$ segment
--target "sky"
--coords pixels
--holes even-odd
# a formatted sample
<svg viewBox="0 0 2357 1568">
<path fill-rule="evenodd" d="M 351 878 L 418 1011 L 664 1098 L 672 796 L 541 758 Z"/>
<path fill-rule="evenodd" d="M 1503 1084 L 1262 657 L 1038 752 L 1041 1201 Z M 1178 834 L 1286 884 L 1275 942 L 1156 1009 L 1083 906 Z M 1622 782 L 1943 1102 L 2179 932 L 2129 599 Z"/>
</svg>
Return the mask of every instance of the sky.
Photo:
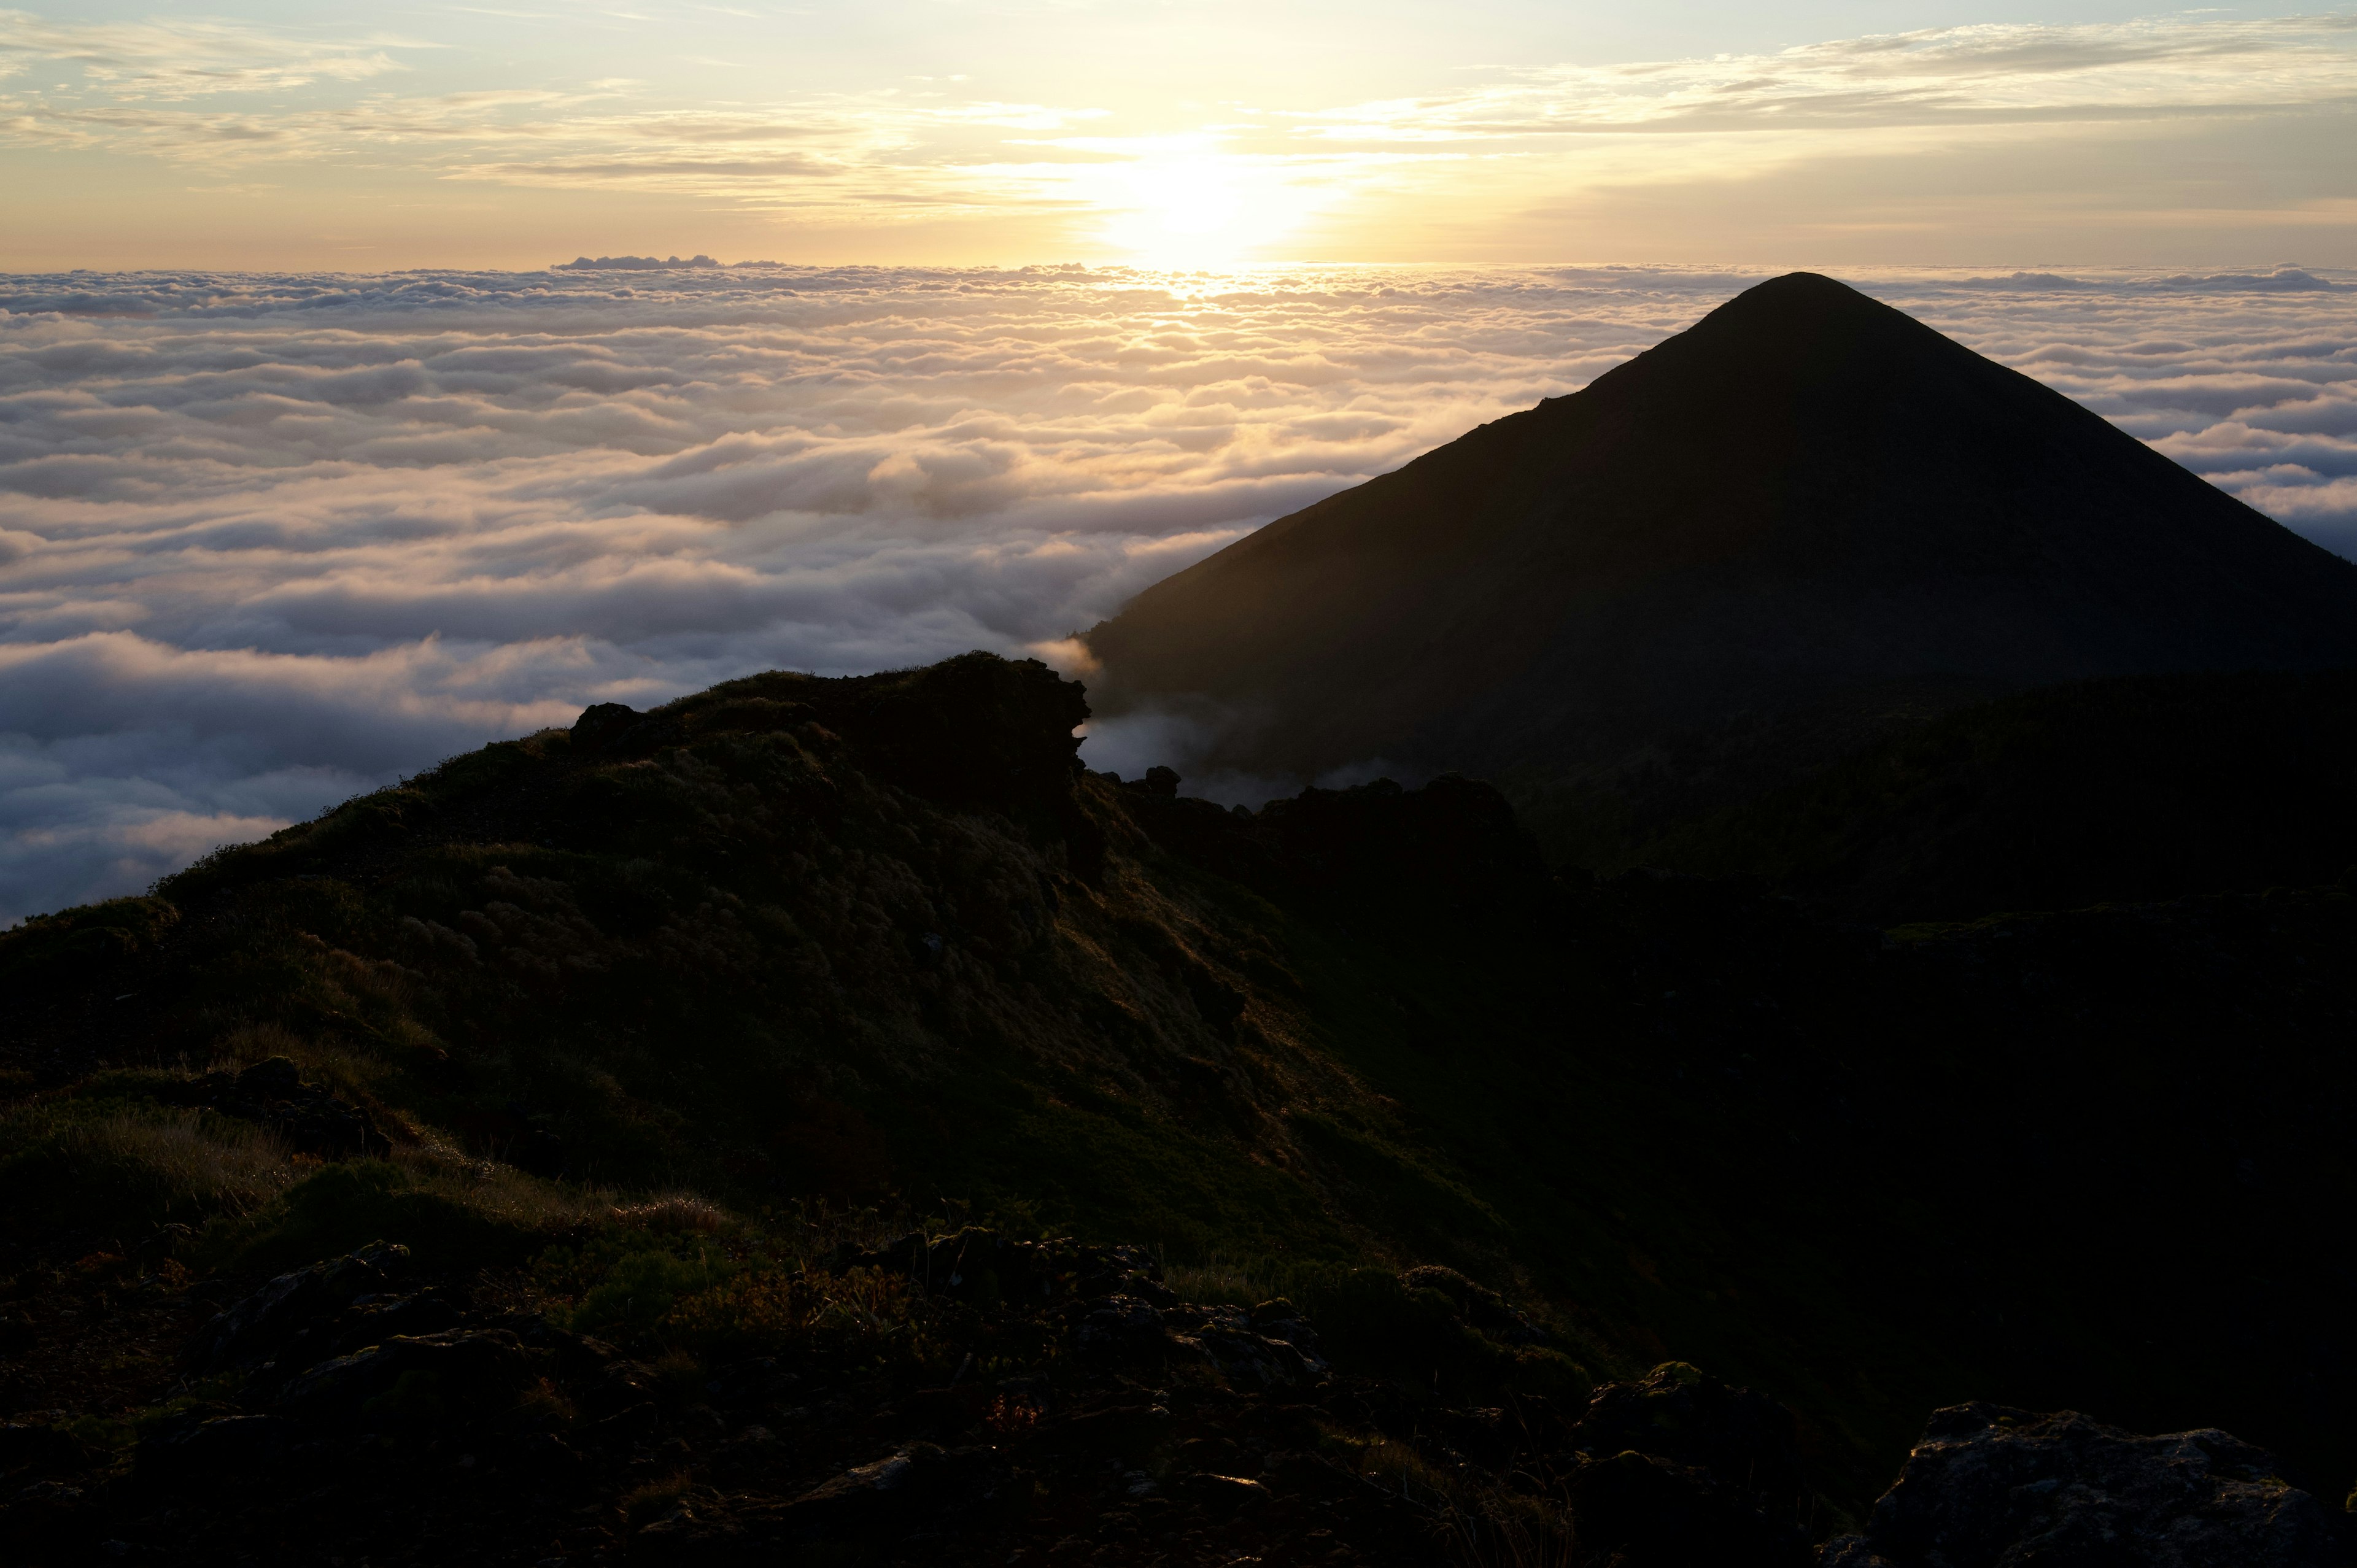
<svg viewBox="0 0 2357 1568">
<path fill-rule="evenodd" d="M 0 922 L 117 893 L 489 740 L 567 722 L 589 702 L 651 703 L 764 667 L 854 673 L 983 648 L 1070 663 L 1071 638 L 1145 586 L 1265 522 L 1544 396 L 1573 391 L 1759 279 L 1799 265 L 1831 272 L 2055 386 L 2324 546 L 2357 558 L 2357 3 L 2157 10 L 2102 0 L 866 0 L 858 5 L 105 0 L 11 8 L 0 0 Z M 1093 732 L 1091 763 L 1134 771 L 1160 759 L 1150 725 Z M 562 263 L 651 256 L 717 264 L 621 268 Z"/>
<path fill-rule="evenodd" d="M 533 268 L 580 255 L 645 253 L 823 264 L 1110 263 L 1205 268 L 1273 263 L 2222 266 L 2357 264 L 2357 8 L 2233 5 L 2168 11 L 2119 4 L 1824 0 L 1783 5 L 1613 0 L 866 0 L 860 5 L 201 5 L 84 0 L 0 13 L 0 270 Z"/>
</svg>

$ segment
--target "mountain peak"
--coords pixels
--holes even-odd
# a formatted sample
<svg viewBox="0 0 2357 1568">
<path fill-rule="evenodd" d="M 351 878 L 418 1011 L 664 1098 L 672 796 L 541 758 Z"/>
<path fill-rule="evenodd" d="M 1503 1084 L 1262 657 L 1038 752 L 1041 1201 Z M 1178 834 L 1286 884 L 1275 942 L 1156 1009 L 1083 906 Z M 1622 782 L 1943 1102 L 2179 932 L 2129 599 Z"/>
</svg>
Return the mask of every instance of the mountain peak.
<svg viewBox="0 0 2357 1568">
<path fill-rule="evenodd" d="M 1830 277 L 1798 272 L 1757 285 L 1579 392 L 1492 423 L 1405 467 L 1275 522 L 1146 592 L 1091 634 L 1100 711 L 1169 706 L 1216 721 L 1196 766 L 1297 779 L 1371 761 L 1525 779 L 1524 799 L 1582 769 L 1614 767 L 1712 727 L 1785 724 L 1809 714 L 1954 701 L 2115 673 L 2357 666 L 2357 568 L 2281 528 L 2067 398 Z"/>
</svg>

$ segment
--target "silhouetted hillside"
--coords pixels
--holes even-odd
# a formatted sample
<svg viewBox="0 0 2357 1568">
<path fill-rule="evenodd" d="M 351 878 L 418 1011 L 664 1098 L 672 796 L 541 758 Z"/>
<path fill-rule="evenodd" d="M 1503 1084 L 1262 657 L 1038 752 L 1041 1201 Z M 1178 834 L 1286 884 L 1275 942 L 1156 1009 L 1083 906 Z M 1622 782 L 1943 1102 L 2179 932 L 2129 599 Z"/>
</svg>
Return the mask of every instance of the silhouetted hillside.
<svg viewBox="0 0 2357 1568">
<path fill-rule="evenodd" d="M 1723 875 L 1749 875 L 1876 922 L 1968 918 L 1989 911 L 2074 908 L 2103 902 L 2163 899 L 2192 892 L 2247 892 L 2332 880 L 2357 861 L 2357 672 L 2142 677 L 2062 685 L 1964 708 L 1749 803 L 1671 825 L 1623 852 L 1631 862 Z"/>
<path fill-rule="evenodd" d="M 2357 568 L 2288 532 L 2064 397 L 1827 278 L 1799 273 L 1759 285 L 1579 392 L 1486 425 L 1405 467 L 1281 520 L 1151 588 L 1091 633 L 1101 709 L 1169 708 L 1204 722 L 1201 766 L 1302 778 L 1377 758 L 1407 769 L 1457 768 L 1501 782 L 1556 855 L 1593 861 L 1642 839 L 1662 779 L 1703 803 L 1723 804 L 1765 779 L 1793 776 L 1944 707 L 2025 687 L 2125 673 L 2357 667 Z"/>
<path fill-rule="evenodd" d="M 2357 1202 L 2344 1132 L 2357 1113 L 2357 902 L 2341 884 L 1870 934 L 1727 880 L 1552 876 L 1497 791 L 1460 779 L 1318 791 L 1244 813 L 1073 763 L 1082 692 L 1040 667 L 983 656 L 842 682 L 776 673 L 487 747 L 121 900 L 44 918 L 0 939 L 0 1530 L 35 1563 L 123 1556 L 393 1563 L 646 1560 L 1052 1563 L 1565 1561 L 1584 1568 L 1792 1568 L 1887 1485 L 1936 1408 L 1978 1400 L 2164 1432 L 2221 1425 L 2274 1451 L 2290 1481 L 2337 1498 L 2357 1468 L 2354 1281 L 2337 1229 Z M 2244 1477 L 2244 1502 L 2298 1513 L 2277 1480 Z"/>
</svg>

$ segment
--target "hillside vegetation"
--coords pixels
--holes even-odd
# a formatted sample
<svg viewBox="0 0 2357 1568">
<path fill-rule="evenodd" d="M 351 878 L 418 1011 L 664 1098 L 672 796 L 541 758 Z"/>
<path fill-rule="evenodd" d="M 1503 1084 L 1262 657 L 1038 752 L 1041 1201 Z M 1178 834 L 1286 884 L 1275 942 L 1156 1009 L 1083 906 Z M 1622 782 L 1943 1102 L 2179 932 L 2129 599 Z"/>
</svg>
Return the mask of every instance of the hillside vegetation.
<svg viewBox="0 0 2357 1568">
<path fill-rule="evenodd" d="M 982 656 L 856 681 L 764 674 L 643 714 L 593 708 L 576 726 L 487 747 L 119 901 L 44 918 L 0 938 L 1 1160 L 11 1333 L 41 1351 L 0 1369 L 16 1401 L 77 1402 L 127 1433 L 180 1396 L 167 1356 L 123 1348 L 170 1295 L 393 1241 L 427 1266 L 660 1351 L 710 1359 L 852 1320 L 836 1295 L 776 1291 L 907 1229 L 1141 1249 L 1173 1297 L 1205 1310 L 1288 1297 L 1320 1324 L 1336 1367 L 1422 1409 L 1580 1399 L 1592 1384 L 1683 1361 L 1791 1406 L 1820 1535 L 1882 1489 L 1933 1407 L 1980 1398 L 2161 1430 L 2218 1424 L 2276 1451 L 2289 1477 L 2337 1499 L 2357 1470 L 2351 1281 L 2335 1228 L 2357 1197 L 2342 1132 L 2356 1111 L 2356 903 L 2340 882 L 1885 930 L 1829 921 L 1746 880 L 1553 875 L 1497 791 L 1462 779 L 1308 793 L 1250 813 L 1179 797 L 1167 771 L 1125 783 L 1074 763 L 1083 692 L 1039 666 Z M 863 1374 L 936 1385 L 958 1361 L 858 1350 Z M 79 1289 L 113 1304 L 78 1319 L 53 1315 Z"/>
</svg>

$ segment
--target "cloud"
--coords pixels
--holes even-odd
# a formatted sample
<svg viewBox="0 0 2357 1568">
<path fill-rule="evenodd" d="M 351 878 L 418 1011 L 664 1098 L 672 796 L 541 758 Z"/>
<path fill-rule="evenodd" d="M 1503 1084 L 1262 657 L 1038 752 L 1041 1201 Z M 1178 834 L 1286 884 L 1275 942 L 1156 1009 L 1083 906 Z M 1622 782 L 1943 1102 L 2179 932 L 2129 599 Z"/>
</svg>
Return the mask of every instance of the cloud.
<svg viewBox="0 0 2357 1568">
<path fill-rule="evenodd" d="M 223 840 L 250 837 L 485 740 L 567 721 L 588 702 L 651 703 L 765 666 L 852 673 L 981 648 L 1069 659 L 1060 644 L 1146 586 L 1257 526 L 1540 398 L 1574 390 L 1755 280 L 1727 270 L 1559 268 L 1491 272 L 1329 268 L 1178 275 L 1130 271 L 737 267 L 663 271 L 253 277 L 196 274 L 0 277 L 0 920 L 138 886 Z M 1856 280 L 1982 350 L 2042 378 L 2314 538 L 2357 554 L 2357 349 L 2340 273 L 2300 274 L 2330 288 L 2279 286 L 2282 268 L 2201 274 L 2060 274 L 1990 288 L 1990 274 L 1904 274 Z M 1102 734 L 1095 765 L 1141 771 L 1160 731 Z M 1201 782 L 1245 799 L 1261 780 Z"/>
<path fill-rule="evenodd" d="M 201 21 L 68 23 L 0 11 L 0 76 L 36 61 L 79 65 L 83 89 L 63 96 L 30 90 L 0 98 L 0 145 L 127 151 L 221 168 L 307 159 L 500 185 L 674 193 L 748 210 L 874 225 L 985 215 L 1019 222 L 1060 214 L 1074 234 L 1164 258 L 1217 231 L 1230 257 L 1363 198 L 1388 195 L 1394 210 L 1471 188 L 1519 209 L 1573 190 L 1699 179 L 1806 157 L 1857 158 L 1861 131 L 1943 140 L 2055 138 L 2066 129 L 2341 113 L 2357 95 L 2357 16 L 2244 18 L 2196 15 L 2075 25 L 1988 24 L 1826 40 L 1769 53 L 1463 72 L 1435 61 L 1449 90 L 1379 101 L 1222 106 L 1190 121 L 1094 102 L 1094 79 L 1060 102 L 1007 102 L 974 96 L 953 77 L 730 102 L 659 100 L 642 84 L 615 79 L 448 91 L 394 90 L 411 40 L 362 35 L 336 39 Z M 2338 208 L 2308 220 L 2345 224 Z"/>
<path fill-rule="evenodd" d="M 1797 129 L 2011 124 L 2187 117 L 2340 102 L 2357 91 L 2357 17 L 2345 15 L 2225 20 L 2187 16 L 2076 25 L 1985 24 L 1824 41 L 1767 53 L 1586 67 L 1568 65 L 1502 72 L 1497 81 L 1448 95 L 1385 101 L 1288 116 L 1325 141 L 1416 145 L 1500 142 L 1543 136 L 1719 132 L 1786 134 Z"/>
<path fill-rule="evenodd" d="M 403 70 L 385 49 L 428 47 L 418 43 L 377 37 L 339 41 L 301 38 L 231 23 L 201 19 L 61 23 L 20 11 L 0 9 L 0 75 L 35 61 L 79 67 L 85 80 L 106 87 L 118 98 L 169 101 L 226 93 L 284 91 L 322 81 L 352 82 Z"/>
</svg>

